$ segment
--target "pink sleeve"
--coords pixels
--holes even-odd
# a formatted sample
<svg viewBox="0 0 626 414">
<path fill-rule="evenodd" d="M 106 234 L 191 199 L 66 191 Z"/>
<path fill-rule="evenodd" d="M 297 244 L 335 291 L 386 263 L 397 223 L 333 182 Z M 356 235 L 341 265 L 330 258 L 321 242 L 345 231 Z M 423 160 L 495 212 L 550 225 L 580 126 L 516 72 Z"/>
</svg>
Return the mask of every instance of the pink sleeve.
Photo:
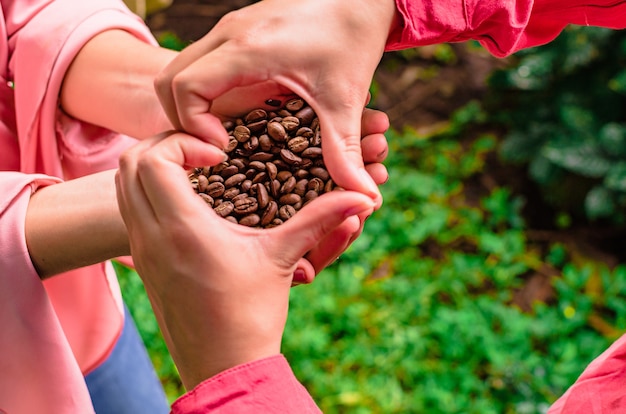
<svg viewBox="0 0 626 414">
<path fill-rule="evenodd" d="M 305 388 L 298 382 L 285 358 L 281 354 L 271 357 L 235 367 L 219 374 L 203 382 L 175 402 L 172 407 L 172 414 L 204 414 L 208 413 L 231 414 L 247 414 L 270 413 L 295 414 L 322 413 L 319 409 Z"/>
<path fill-rule="evenodd" d="M 540 45 L 550 42 L 569 24 L 599 26 L 617 29 L 626 28 L 626 2 L 611 0 L 521 0 L 517 1 L 493 0 L 489 1 L 479 0 L 396 0 L 397 9 L 401 17 L 399 26 L 392 31 L 387 44 L 387 50 L 395 50 L 440 43 L 476 40 L 495 56 L 504 57 L 521 49 Z"/>
<path fill-rule="evenodd" d="M 0 364 L 3 373 L 0 377 L 0 412 L 15 413 L 43 412 L 54 406 L 57 413 L 89 413 L 93 411 L 83 377 L 61 328 L 54 309 L 41 282 L 30 260 L 25 240 L 24 229 L 25 214 L 31 194 L 39 187 L 55 183 L 60 180 L 42 175 L 28 175 L 15 172 L 0 172 L 0 192 L 3 196 L 0 201 L 0 291 L 2 339 L 0 339 Z"/>
<path fill-rule="evenodd" d="M 547 414 L 557 414 L 622 413 L 626 412 L 626 399 L 624 395 L 626 388 L 626 335 L 620 338 L 602 354 L 589 365 L 575 383 L 549 410 Z"/>
<path fill-rule="evenodd" d="M 15 85 L 15 97 L 18 137 L 20 141 L 21 171 L 29 173 L 39 172 L 66 178 L 71 178 L 117 167 L 118 154 L 133 142 L 130 138 L 71 119 L 58 110 L 58 98 L 62 82 L 68 67 L 82 46 L 94 36 L 106 30 L 117 29 L 125 30 L 148 43 L 157 44 L 147 27 L 139 17 L 130 12 L 121 0 L 78 1 L 74 0 L 2 0 L 9 42 L 9 73 Z"/>
</svg>

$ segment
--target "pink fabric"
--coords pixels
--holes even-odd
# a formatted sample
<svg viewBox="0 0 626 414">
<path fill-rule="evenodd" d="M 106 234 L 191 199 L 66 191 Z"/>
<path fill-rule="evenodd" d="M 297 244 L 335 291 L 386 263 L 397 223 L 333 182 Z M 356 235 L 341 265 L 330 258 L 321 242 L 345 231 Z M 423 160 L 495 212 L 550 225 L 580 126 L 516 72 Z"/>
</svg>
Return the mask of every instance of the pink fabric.
<svg viewBox="0 0 626 414">
<path fill-rule="evenodd" d="M 123 320 L 119 287 L 111 263 L 105 263 L 80 269 L 57 276 L 42 283 L 31 263 L 24 238 L 24 219 L 29 197 L 37 187 L 116 167 L 118 155 L 133 142 L 130 138 L 77 122 L 58 111 L 58 94 L 65 71 L 82 45 L 97 33 L 113 28 L 124 29 L 155 45 L 153 37 L 140 19 L 129 11 L 120 0 L 79 1 L 75 0 L 0 0 L 0 26 L 0 192 L 3 196 L 0 203 L 0 325 L 3 331 L 0 347 L 0 412 L 17 413 L 40 413 L 49 412 L 73 414 L 94 412 L 82 377 L 106 358 L 120 332 Z M 16 85 L 13 90 L 7 85 L 10 81 Z"/>
<path fill-rule="evenodd" d="M 291 414 L 309 414 L 321 412 L 304 387 L 298 382 L 285 358 L 281 354 L 271 357 L 235 367 L 219 374 L 203 382 L 175 402 L 172 407 L 172 414 L 204 414 L 208 413 L 225 414 L 229 413 L 246 414 L 272 413 Z"/>
<path fill-rule="evenodd" d="M 617 29 L 626 28 L 626 2 L 617 0 L 475 0 L 396 0 L 397 7 L 402 19 L 402 26 L 393 31 L 388 40 L 387 50 L 396 50 L 445 42 L 460 42 L 470 40 L 478 41 L 495 56 L 504 57 L 521 49 L 541 45 L 549 42 L 557 36 L 567 24 L 599 26 Z"/>
</svg>

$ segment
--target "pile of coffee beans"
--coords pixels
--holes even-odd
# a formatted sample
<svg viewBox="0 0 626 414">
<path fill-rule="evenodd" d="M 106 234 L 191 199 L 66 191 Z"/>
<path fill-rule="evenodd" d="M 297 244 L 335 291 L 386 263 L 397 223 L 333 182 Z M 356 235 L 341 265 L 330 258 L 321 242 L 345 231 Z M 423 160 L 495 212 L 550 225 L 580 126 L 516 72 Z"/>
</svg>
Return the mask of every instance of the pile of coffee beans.
<svg viewBox="0 0 626 414">
<path fill-rule="evenodd" d="M 302 99 L 295 98 L 286 102 L 284 106 L 274 112 L 257 109 L 250 112 L 242 118 L 225 122 L 224 126 L 229 133 L 230 141 L 226 151 L 230 159 L 215 166 L 195 168 L 189 176 L 192 187 L 218 215 L 245 226 L 267 228 L 278 226 L 290 218 L 307 203 L 324 193 L 340 188 L 334 184 L 323 162 L 319 121 L 313 109 Z"/>
</svg>

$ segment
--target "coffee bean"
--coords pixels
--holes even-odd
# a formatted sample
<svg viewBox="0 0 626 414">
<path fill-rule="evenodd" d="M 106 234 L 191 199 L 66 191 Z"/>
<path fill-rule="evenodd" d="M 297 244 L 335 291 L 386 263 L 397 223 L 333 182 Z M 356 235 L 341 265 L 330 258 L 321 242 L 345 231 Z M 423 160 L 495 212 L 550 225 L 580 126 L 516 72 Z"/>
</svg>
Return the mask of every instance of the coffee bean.
<svg viewBox="0 0 626 414">
<path fill-rule="evenodd" d="M 239 220 L 239 224 L 244 226 L 253 227 L 257 226 L 260 222 L 261 221 L 260 217 L 256 214 L 251 214 L 247 216 L 246 216 Z"/>
<path fill-rule="evenodd" d="M 270 201 L 267 206 L 267 207 L 264 212 L 261 219 L 261 224 L 262 226 L 266 226 L 270 224 L 274 219 L 275 218 L 277 213 L 278 213 L 278 206 L 276 202 L 274 201 Z"/>
<path fill-rule="evenodd" d="M 294 98 L 285 103 L 285 109 L 291 112 L 296 112 L 298 111 L 304 106 L 305 102 L 300 98 Z"/>
<path fill-rule="evenodd" d="M 233 202 L 234 208 L 234 212 L 238 214 L 248 214 L 253 213 L 257 211 L 259 206 L 257 199 L 252 197 L 247 196 L 244 198 L 240 198 Z"/>
<path fill-rule="evenodd" d="M 225 180 L 224 186 L 227 188 L 235 186 L 241 184 L 246 178 L 245 174 L 239 173 L 232 176 Z"/>
<path fill-rule="evenodd" d="M 270 122 L 267 126 L 268 135 L 273 139 L 280 142 L 285 141 L 288 135 L 287 132 L 282 124 L 278 122 Z"/>
<path fill-rule="evenodd" d="M 226 217 L 232 213 L 234 209 L 234 205 L 231 202 L 225 201 L 220 204 L 214 208 L 215 212 L 222 217 Z"/>
<path fill-rule="evenodd" d="M 251 131 L 246 126 L 240 125 L 234 128 L 233 135 L 237 141 L 241 143 L 245 142 L 249 140 L 251 136 Z"/>
<path fill-rule="evenodd" d="M 288 141 L 288 148 L 294 153 L 300 153 L 307 149 L 309 145 L 309 140 L 305 137 L 299 136 L 301 137 L 296 137 Z"/>
<path fill-rule="evenodd" d="M 305 205 L 325 192 L 340 190 L 331 179 L 323 161 L 319 121 L 312 108 L 299 98 L 288 100 L 283 107 L 274 111 L 255 109 L 238 119 L 222 122 L 230 137 L 229 144 L 225 151 L 230 158 L 214 166 L 203 166 L 192 169 L 189 175 L 190 185 L 216 213 L 232 222 L 251 227 L 271 228 L 280 225 L 292 217 Z"/>
<path fill-rule="evenodd" d="M 279 208 L 278 213 L 279 217 L 283 220 L 285 221 L 292 217 L 296 214 L 295 208 L 293 206 L 289 205 L 283 205 L 283 206 Z"/>
<path fill-rule="evenodd" d="M 213 182 L 215 183 L 210 183 L 206 191 L 206 195 L 207 194 L 215 199 L 220 197 L 224 194 L 225 188 L 224 184 L 223 184 L 219 182 Z"/>
<path fill-rule="evenodd" d="M 291 151 L 287 149 L 282 149 L 280 152 L 280 157 L 288 164 L 293 166 L 297 166 L 302 162 L 302 158 L 301 158 L 296 155 Z"/>
<path fill-rule="evenodd" d="M 261 109 L 255 109 L 248 113 L 244 118 L 244 122 L 247 124 L 253 123 L 262 120 L 266 120 L 267 118 L 267 113 L 265 110 Z"/>
<path fill-rule="evenodd" d="M 263 183 L 259 183 L 254 186 L 258 203 L 259 207 L 263 209 L 267 207 L 270 201 L 269 195 L 266 188 Z"/>
</svg>

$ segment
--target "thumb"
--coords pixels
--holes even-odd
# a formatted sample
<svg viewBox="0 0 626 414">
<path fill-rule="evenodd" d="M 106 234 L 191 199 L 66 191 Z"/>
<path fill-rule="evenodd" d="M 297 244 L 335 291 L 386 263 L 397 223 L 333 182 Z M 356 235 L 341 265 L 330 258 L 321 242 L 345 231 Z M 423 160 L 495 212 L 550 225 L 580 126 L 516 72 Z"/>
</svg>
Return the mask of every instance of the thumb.
<svg viewBox="0 0 626 414">
<path fill-rule="evenodd" d="M 284 260 L 288 263 L 295 263 L 327 236 L 336 228 L 348 218 L 373 210 L 374 204 L 371 198 L 358 192 L 350 191 L 335 191 L 321 195 L 305 206 L 296 214 L 281 226 L 275 228 L 276 234 L 275 238 L 278 250 L 282 252 Z"/>
<path fill-rule="evenodd" d="M 319 116 L 322 135 L 322 150 L 325 164 L 334 182 L 343 188 L 360 192 L 370 197 L 378 208 L 382 202 L 382 197 L 376 184 L 364 167 L 361 145 L 361 118 L 363 109 L 361 105 L 353 105 L 343 111 L 322 112 Z"/>
</svg>

